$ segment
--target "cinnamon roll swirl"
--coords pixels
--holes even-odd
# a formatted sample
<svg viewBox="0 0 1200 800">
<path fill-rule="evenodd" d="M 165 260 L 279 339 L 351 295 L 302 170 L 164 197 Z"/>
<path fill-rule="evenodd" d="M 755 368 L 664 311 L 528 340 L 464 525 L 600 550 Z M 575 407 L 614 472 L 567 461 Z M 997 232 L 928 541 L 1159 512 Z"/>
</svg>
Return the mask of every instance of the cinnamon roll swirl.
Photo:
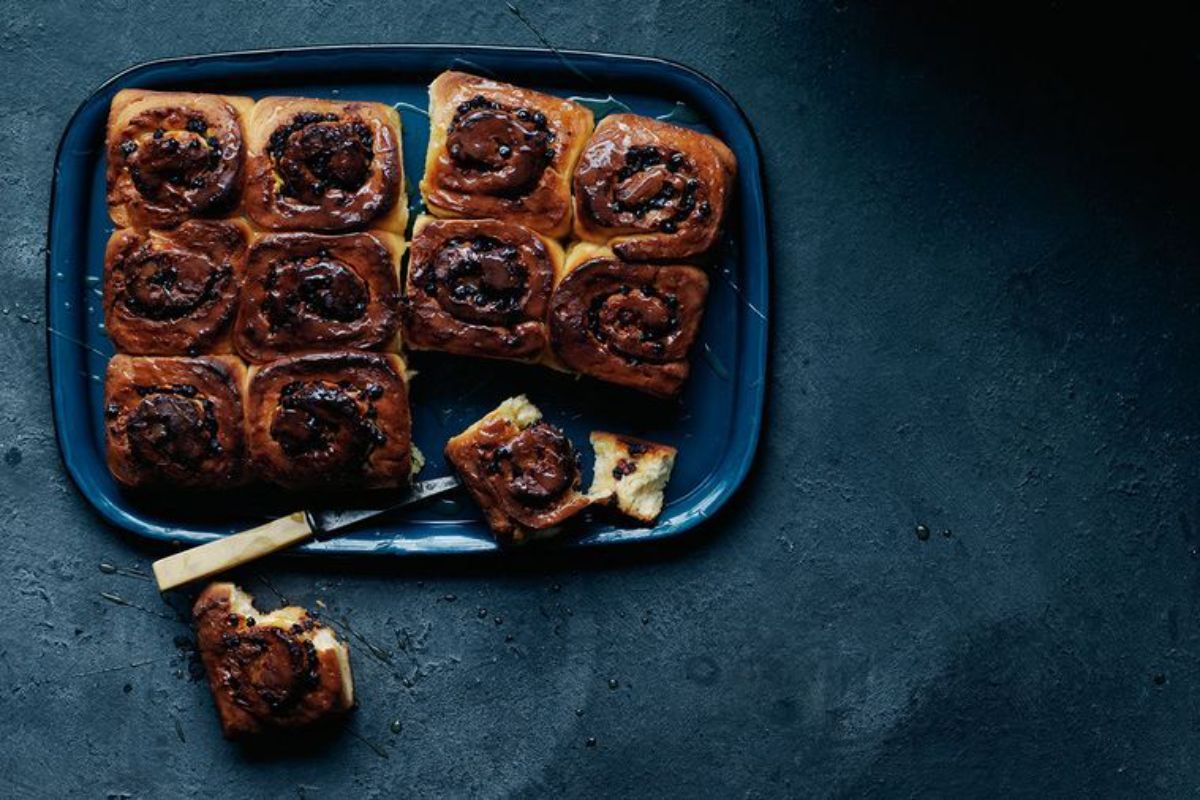
<svg viewBox="0 0 1200 800">
<path fill-rule="evenodd" d="M 231 583 L 215 583 L 202 590 L 191 611 L 197 635 L 197 643 L 224 735 L 232 739 L 274 731 L 310 726 L 336 718 L 354 706 L 354 690 L 347 646 L 303 608 L 291 606 L 265 614 L 253 606 L 253 597 Z"/>
<path fill-rule="evenodd" d="M 240 197 L 244 154 L 243 117 L 254 103 L 249 98 L 206 94 L 128 89 L 118 92 L 112 100 L 107 126 L 107 201 L 111 218 L 117 226 L 171 228 L 189 218 L 225 216 L 234 210 Z"/>
<path fill-rule="evenodd" d="M 117 354 L 110 360 L 106 375 L 104 413 L 108 467 L 118 482 L 129 487 L 181 487 L 203 489 L 227 488 L 242 483 L 245 477 L 245 451 L 243 424 L 243 388 L 246 374 L 244 366 L 236 358 L 225 356 L 197 357 L 135 357 Z"/>
<path fill-rule="evenodd" d="M 259 363 L 282 356 L 322 350 L 396 348 L 400 319 L 399 260 L 403 244 L 395 235 L 377 231 L 339 235 L 326 235 L 299 232 L 266 235 L 256 240 L 249 250 L 234 333 L 235 348 L 248 361 Z"/>
<path fill-rule="evenodd" d="M 538 358 L 547 344 L 545 317 L 554 275 L 564 259 L 560 245 L 517 223 L 494 220 L 438 220 L 425 216 L 416 221 L 409 260 L 405 307 L 405 341 L 410 348 L 439 350 L 456 354 L 532 361 Z"/>
<path fill-rule="evenodd" d="M 192 354 L 228 350 L 228 327 L 237 302 L 238 279 L 244 267 L 248 234 L 245 225 L 236 221 L 187 220 L 170 232 L 145 229 L 117 229 L 111 237 L 105 251 L 104 306 L 106 330 L 120 351 L 136 354 Z"/>
<path fill-rule="evenodd" d="M 564 236 L 571 228 L 570 177 L 575 161 L 593 127 L 592 111 L 571 101 L 464 73 L 451 71 L 441 74 L 430 86 L 430 138 L 421 190 L 426 205 L 434 215 L 447 217 L 494 218 L 514 221 L 552 237 Z"/>
<path fill-rule="evenodd" d="M 462 433 L 450 439 L 445 448 L 445 456 L 483 511 L 488 524 L 501 544 L 512 545 L 553 534 L 558 526 L 594 502 L 594 498 L 579 493 L 580 467 L 577 453 L 561 430 L 542 420 L 540 411 L 523 395 L 509 399 Z"/>
<path fill-rule="evenodd" d="M 736 171 L 736 158 L 718 138 L 654 119 L 630 114 L 613 114 L 600 122 L 578 161 L 573 178 L 576 235 L 583 240 L 609 244 L 620 258 L 635 261 L 662 261 L 692 257 L 710 250 L 716 242 L 728 204 Z"/>
<path fill-rule="evenodd" d="M 281 359 L 251 370 L 247 398 L 246 424 L 251 455 L 256 471 L 267 480 L 288 488 L 383 488 L 406 484 L 411 478 L 411 425 L 405 364 L 398 355 L 349 351 L 341 351 Z"/>
<path fill-rule="evenodd" d="M 271 97 L 256 102 L 250 116 L 248 133 L 249 155 L 245 205 L 247 213 L 259 227 L 275 230 L 306 230 L 336 232 L 373 228 L 402 233 L 407 222 L 399 116 L 394 108 L 380 103 L 335 101 L 303 98 Z"/>
<path fill-rule="evenodd" d="M 549 315 L 550 345 L 554 356 L 567 368 L 612 383 L 624 385 L 662 398 L 678 395 L 690 371 L 688 356 L 700 326 L 709 283 L 705 273 L 695 267 L 682 265 L 658 265 L 625 262 L 615 257 L 611 250 L 581 243 L 567 254 L 566 273 L 551 296 Z"/>
</svg>

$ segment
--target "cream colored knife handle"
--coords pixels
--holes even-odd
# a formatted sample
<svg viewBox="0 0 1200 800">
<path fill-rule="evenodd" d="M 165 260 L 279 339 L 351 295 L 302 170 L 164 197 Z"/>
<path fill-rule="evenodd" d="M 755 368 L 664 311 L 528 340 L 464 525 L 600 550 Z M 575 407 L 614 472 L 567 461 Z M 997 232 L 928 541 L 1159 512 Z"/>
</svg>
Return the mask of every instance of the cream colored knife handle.
<svg viewBox="0 0 1200 800">
<path fill-rule="evenodd" d="M 159 590 L 166 591 L 225 571 L 242 564 L 303 541 L 313 535 L 302 511 L 249 530 L 221 538 L 158 560 L 152 566 Z"/>
</svg>

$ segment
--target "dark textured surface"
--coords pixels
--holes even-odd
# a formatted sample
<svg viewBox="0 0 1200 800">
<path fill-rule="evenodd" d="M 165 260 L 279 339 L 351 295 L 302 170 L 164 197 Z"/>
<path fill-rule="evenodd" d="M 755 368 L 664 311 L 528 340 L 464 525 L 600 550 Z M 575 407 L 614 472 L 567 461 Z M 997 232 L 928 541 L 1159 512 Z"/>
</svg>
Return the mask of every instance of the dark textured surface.
<svg viewBox="0 0 1200 800">
<path fill-rule="evenodd" d="M 53 148 L 73 108 L 107 75 L 143 59 L 202 51 L 314 43 L 431 41 L 536 44 L 533 34 L 499 3 L 373 3 L 106 3 L 1 4 L 0 207 L 5 282 L 0 305 L 0 581 L 8 602 L 0 627 L 0 795 L 16 797 L 295 797 L 615 795 L 682 796 L 1195 796 L 1200 790 L 1200 557 L 1200 413 L 1200 336 L 1194 102 L 1197 71 L 1192 19 L 1064 10 L 902 10 L 841 3 L 623 3 L 570 11 L 556 3 L 522 2 L 524 14 L 556 45 L 675 57 L 715 77 L 743 104 L 763 141 L 775 244 L 773 387 L 757 472 L 731 508 L 686 547 L 631 551 L 589 564 L 429 562 L 372 567 L 278 560 L 242 576 L 266 606 L 282 595 L 350 622 L 361 704 L 347 732 L 294 755 L 244 751 L 220 739 L 210 700 L 187 655 L 188 630 L 146 581 L 99 565 L 145 568 L 152 554 L 98 523 L 65 476 L 55 451 L 44 372 L 43 245 Z"/>
</svg>

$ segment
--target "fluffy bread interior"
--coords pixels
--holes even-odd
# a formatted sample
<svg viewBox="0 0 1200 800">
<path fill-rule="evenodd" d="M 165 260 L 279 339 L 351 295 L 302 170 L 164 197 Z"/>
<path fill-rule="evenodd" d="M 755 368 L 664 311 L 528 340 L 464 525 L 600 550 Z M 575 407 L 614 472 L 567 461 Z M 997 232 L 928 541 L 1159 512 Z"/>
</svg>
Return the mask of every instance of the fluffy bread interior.
<svg viewBox="0 0 1200 800">
<path fill-rule="evenodd" d="M 643 440 L 597 431 L 589 436 L 595 455 L 593 483 L 588 494 L 598 497 L 608 495 L 614 497 L 617 508 L 623 513 L 644 523 L 651 523 L 658 517 L 664 502 L 664 492 L 672 471 L 677 451 L 669 446 Z"/>
<path fill-rule="evenodd" d="M 482 426 L 495 419 L 502 419 L 513 425 L 518 432 L 537 423 L 542 417 L 540 410 L 523 394 L 506 399 L 498 407 L 484 416 L 456 438 L 467 437 L 471 435 Z"/>
</svg>

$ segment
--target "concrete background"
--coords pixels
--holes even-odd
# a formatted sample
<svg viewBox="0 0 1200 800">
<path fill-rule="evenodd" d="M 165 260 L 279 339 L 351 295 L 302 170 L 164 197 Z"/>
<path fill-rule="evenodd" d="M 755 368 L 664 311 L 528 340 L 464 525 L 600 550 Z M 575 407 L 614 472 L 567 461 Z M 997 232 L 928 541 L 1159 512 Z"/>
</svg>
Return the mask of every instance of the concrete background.
<svg viewBox="0 0 1200 800">
<path fill-rule="evenodd" d="M 684 545 L 574 563 L 425 562 L 378 567 L 277 559 L 241 576 L 268 606 L 281 595 L 350 622 L 361 706 L 342 735 L 287 753 L 248 751 L 224 742 L 189 650 L 189 628 L 139 574 L 155 554 L 101 524 L 65 477 L 54 443 L 44 365 L 43 248 L 53 150 L 71 112 L 107 75 L 146 59 L 187 53 L 319 43 L 432 41 L 536 45 L 535 36 L 499 2 L 0 3 L 0 235 L 4 240 L 0 324 L 0 577 L 7 603 L 0 625 L 0 796 L 20 798 L 588 796 L 845 797 L 1195 797 L 1200 790 L 1200 522 L 1198 269 L 1195 21 L 1180 14 L 1051 4 L 863 4 L 847 2 L 518 3 L 524 14 L 553 44 L 677 58 L 711 75 L 743 103 L 764 144 L 774 249 L 772 392 L 757 470 L 728 512 Z"/>
</svg>

